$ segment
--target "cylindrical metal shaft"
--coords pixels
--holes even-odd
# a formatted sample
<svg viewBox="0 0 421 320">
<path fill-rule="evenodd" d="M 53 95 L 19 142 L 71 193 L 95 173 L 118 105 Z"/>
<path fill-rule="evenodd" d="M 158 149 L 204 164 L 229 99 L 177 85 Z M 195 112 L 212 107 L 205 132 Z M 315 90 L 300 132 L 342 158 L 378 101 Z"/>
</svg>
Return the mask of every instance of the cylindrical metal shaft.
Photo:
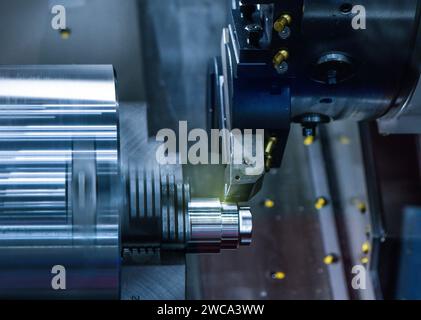
<svg viewBox="0 0 421 320">
<path fill-rule="evenodd" d="M 0 67 L 0 296 L 26 298 L 119 298 L 119 204 L 114 196 L 118 191 L 117 104 L 113 68 L 109 66 L 24 66 L 20 67 Z"/>
</svg>

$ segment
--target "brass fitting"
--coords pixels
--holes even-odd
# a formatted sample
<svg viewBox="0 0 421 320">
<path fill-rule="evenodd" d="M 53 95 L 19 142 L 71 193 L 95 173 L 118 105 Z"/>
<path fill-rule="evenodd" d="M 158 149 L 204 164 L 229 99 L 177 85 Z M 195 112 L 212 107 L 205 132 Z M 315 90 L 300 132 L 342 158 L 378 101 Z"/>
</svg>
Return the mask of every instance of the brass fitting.
<svg viewBox="0 0 421 320">
<path fill-rule="evenodd" d="M 266 145 L 265 150 L 265 167 L 266 171 L 270 170 L 270 169 L 272 162 L 272 154 L 276 144 L 277 144 L 277 138 L 275 137 L 270 137 Z"/>
<path fill-rule="evenodd" d="M 272 137 L 270 138 L 269 138 L 268 142 L 265 148 L 265 155 L 269 155 L 272 154 L 274 148 L 277 142 L 277 138 L 276 137 Z"/>
<path fill-rule="evenodd" d="M 361 249 L 362 253 L 367 254 L 370 252 L 371 248 L 371 246 L 369 242 L 368 241 L 364 243 L 363 244 Z"/>
<path fill-rule="evenodd" d="M 281 63 L 287 60 L 288 60 L 289 56 L 289 52 L 286 50 L 281 50 L 274 56 L 273 61 L 273 63 L 275 67 L 279 66 Z"/>
<path fill-rule="evenodd" d="M 292 21 L 292 17 L 288 14 L 283 14 L 275 21 L 274 26 L 274 30 L 279 33 L 283 31 L 284 30 L 286 26 L 290 25 Z"/>
<path fill-rule="evenodd" d="M 270 209 L 275 207 L 275 203 L 274 201 L 270 199 L 266 199 L 264 202 L 264 206 L 269 209 Z"/>
<path fill-rule="evenodd" d="M 317 210 L 320 210 L 324 208 L 328 205 L 328 201 L 327 199 L 323 197 L 318 197 L 320 198 L 317 198 L 314 205 Z"/>
<path fill-rule="evenodd" d="M 283 272 L 276 272 L 272 273 L 272 279 L 277 280 L 284 280 L 286 278 L 286 274 Z"/>
<path fill-rule="evenodd" d="M 323 261 L 325 265 L 331 265 L 337 263 L 339 260 L 338 256 L 335 254 L 328 254 L 328 255 L 324 257 Z"/>
<path fill-rule="evenodd" d="M 313 136 L 308 136 L 306 137 L 305 137 L 303 142 L 305 146 L 310 146 L 314 143 L 315 139 L 315 137 Z"/>
</svg>

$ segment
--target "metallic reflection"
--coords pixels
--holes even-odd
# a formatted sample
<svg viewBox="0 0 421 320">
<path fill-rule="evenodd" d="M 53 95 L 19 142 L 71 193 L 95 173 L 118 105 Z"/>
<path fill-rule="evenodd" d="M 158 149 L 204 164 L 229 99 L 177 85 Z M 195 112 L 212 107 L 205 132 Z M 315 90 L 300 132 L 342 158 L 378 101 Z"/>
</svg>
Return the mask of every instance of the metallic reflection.
<svg viewBox="0 0 421 320">
<path fill-rule="evenodd" d="M 119 245 L 118 178 L 117 107 L 113 68 L 109 66 L 25 66 L 21 67 L 0 67 L 0 297 L 33 297 L 35 292 L 38 298 L 54 297 L 69 298 L 76 297 L 119 298 Z M 53 290 L 51 284 L 52 277 L 51 270 L 54 265 L 62 265 L 66 268 L 67 288 L 60 292 Z"/>
</svg>

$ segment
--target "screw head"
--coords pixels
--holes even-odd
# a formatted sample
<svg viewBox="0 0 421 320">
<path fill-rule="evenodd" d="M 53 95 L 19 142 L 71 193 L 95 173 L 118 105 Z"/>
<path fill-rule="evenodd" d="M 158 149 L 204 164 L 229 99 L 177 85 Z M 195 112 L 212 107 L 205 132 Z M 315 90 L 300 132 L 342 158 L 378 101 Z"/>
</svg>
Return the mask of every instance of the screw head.
<svg viewBox="0 0 421 320">
<path fill-rule="evenodd" d="M 370 252 L 371 248 L 371 246 L 369 242 L 368 241 L 364 243 L 363 244 L 361 249 L 362 253 L 367 254 Z"/>
<path fill-rule="evenodd" d="M 327 199 L 323 197 L 320 197 L 316 199 L 315 204 L 316 205 L 314 205 L 317 210 L 321 210 L 322 209 L 328 205 L 328 201 Z"/>
<path fill-rule="evenodd" d="M 264 204 L 265 208 L 269 208 L 270 209 L 275 207 L 275 203 L 274 201 L 270 199 L 266 199 L 264 202 Z"/>
<path fill-rule="evenodd" d="M 280 74 L 284 74 L 288 72 L 289 66 L 287 62 L 285 61 L 283 61 L 283 62 L 276 66 L 276 71 Z"/>
<path fill-rule="evenodd" d="M 314 125 L 304 125 L 303 128 L 303 136 L 304 138 L 311 137 L 315 138 L 316 136 L 316 126 Z"/>
<path fill-rule="evenodd" d="M 284 40 L 288 39 L 291 35 L 291 28 L 287 26 L 283 29 L 283 30 L 278 33 L 279 37 L 283 40 Z"/>
<path fill-rule="evenodd" d="M 313 135 L 309 135 L 305 137 L 303 143 L 305 146 L 309 146 L 313 145 L 314 141 L 315 143 L 315 137 Z"/>
<path fill-rule="evenodd" d="M 283 272 L 279 272 L 281 271 L 272 273 L 271 277 L 273 278 L 271 279 L 278 280 L 284 280 L 286 278 L 286 274 Z"/>
<path fill-rule="evenodd" d="M 339 259 L 337 255 L 335 254 L 327 254 L 329 255 L 325 256 L 323 260 L 324 264 L 329 265 L 331 265 L 337 262 L 338 262 Z"/>
</svg>

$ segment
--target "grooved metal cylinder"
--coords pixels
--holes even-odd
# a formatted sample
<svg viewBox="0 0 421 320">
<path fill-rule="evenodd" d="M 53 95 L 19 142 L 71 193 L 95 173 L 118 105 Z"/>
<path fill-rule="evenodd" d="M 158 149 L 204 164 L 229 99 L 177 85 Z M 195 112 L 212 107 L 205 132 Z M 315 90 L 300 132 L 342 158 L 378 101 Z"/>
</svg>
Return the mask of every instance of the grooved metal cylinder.
<svg viewBox="0 0 421 320">
<path fill-rule="evenodd" d="M 231 204 L 222 203 L 217 199 L 190 199 L 190 186 L 184 182 L 180 173 L 182 168 L 178 166 L 170 166 L 146 170 L 132 170 L 126 182 L 127 195 L 126 208 L 124 213 L 122 226 L 123 248 L 132 249 L 158 249 L 166 251 L 173 250 L 185 250 L 189 252 L 204 253 L 219 252 L 225 249 L 235 249 L 242 245 L 247 245 L 251 244 L 252 226 L 252 216 L 249 208 Z"/>
<path fill-rule="evenodd" d="M 143 167 L 136 169 L 129 169 L 129 174 L 126 178 L 126 204 L 123 212 L 122 223 L 122 242 L 124 248 L 133 249 L 146 248 L 153 249 L 155 248 L 170 251 L 171 250 L 184 250 L 186 242 L 189 236 L 188 230 L 186 226 L 188 214 L 187 207 L 190 197 L 189 185 L 183 182 L 180 166 L 161 167 L 153 166 L 152 168 L 143 162 Z"/>
</svg>

